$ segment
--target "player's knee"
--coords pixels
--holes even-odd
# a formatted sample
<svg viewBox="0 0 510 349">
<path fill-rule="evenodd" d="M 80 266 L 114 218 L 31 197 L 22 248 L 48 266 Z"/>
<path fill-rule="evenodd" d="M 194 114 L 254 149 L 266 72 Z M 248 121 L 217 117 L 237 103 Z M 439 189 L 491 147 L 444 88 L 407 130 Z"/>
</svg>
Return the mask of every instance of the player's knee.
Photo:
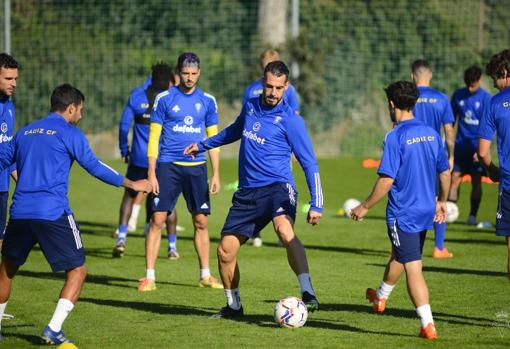
<svg viewBox="0 0 510 349">
<path fill-rule="evenodd" d="M 195 230 L 198 232 L 203 232 L 208 230 L 208 223 L 207 216 L 206 216 L 202 214 L 199 214 L 195 216 L 193 221 L 194 221 Z"/>
<path fill-rule="evenodd" d="M 72 278 L 73 279 L 76 281 L 82 282 L 82 284 L 85 280 L 87 275 L 87 270 L 85 266 L 83 264 L 82 266 L 72 269 L 67 272 L 67 278 L 70 279 Z"/>
<path fill-rule="evenodd" d="M 220 243 L 218 246 L 217 251 L 218 261 L 221 263 L 228 263 L 232 261 L 235 257 L 235 253 L 229 251 Z"/>
</svg>

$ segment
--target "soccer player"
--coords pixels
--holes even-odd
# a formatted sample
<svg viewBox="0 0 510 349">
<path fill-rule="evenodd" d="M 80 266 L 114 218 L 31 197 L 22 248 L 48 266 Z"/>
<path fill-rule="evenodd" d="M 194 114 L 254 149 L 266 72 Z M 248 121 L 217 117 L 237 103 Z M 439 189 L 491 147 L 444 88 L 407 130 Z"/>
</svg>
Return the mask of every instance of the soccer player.
<svg viewBox="0 0 510 349">
<path fill-rule="evenodd" d="M 263 89 L 263 77 L 251 83 L 245 90 L 243 96 L 243 106 L 250 99 L 255 97 L 259 97 L 262 93 Z M 286 101 L 291 107 L 295 112 L 295 113 L 299 115 L 299 103 L 297 93 L 293 85 L 289 81 L 288 87 L 284 94 L 284 97 Z M 271 49 L 267 49 L 262 52 L 260 56 L 260 64 L 261 72 L 263 72 L 268 63 L 280 60 L 280 56 L 277 50 Z M 253 243 L 253 246 L 258 247 L 262 247 L 262 240 L 259 233 L 248 241 Z"/>
<path fill-rule="evenodd" d="M 494 55 L 486 67 L 486 73 L 493 79 L 494 87 L 501 91 L 498 94 L 494 95 L 485 109 L 481 119 L 479 129 L 478 158 L 487 171 L 490 178 L 494 181 L 500 182 L 500 189 L 498 206 L 496 214 L 496 236 L 505 236 L 508 250 L 508 276 L 510 280 L 510 156 L 510 141 L 508 137 L 510 134 L 510 50 L 506 49 Z M 491 149 L 492 140 L 496 132 L 497 138 L 497 146 L 499 162 L 499 167 L 492 162 Z"/>
<path fill-rule="evenodd" d="M 200 272 L 199 287 L 223 288 L 221 284 L 211 275 L 209 265 L 209 254 L 210 244 L 208 228 L 208 216 L 210 212 L 210 201 L 209 194 L 217 194 L 220 188 L 219 169 L 219 149 L 209 151 L 213 174 L 209 185 L 205 154 L 192 160 L 183 154 L 183 150 L 189 143 L 196 142 L 216 134 L 218 129 L 218 117 L 216 100 L 213 96 L 202 91 L 197 85 L 201 73 L 199 56 L 187 51 L 178 57 L 177 68 L 180 78 L 180 85 L 157 95 L 151 116 L 150 131 L 148 147 L 148 179 L 153 184 L 152 211 L 152 219 L 146 241 L 146 277 L 140 280 L 138 291 L 152 291 L 156 289 L 155 276 L 155 266 L 160 244 L 162 227 L 168 213 L 174 210 L 179 194 L 183 194 L 194 225 L 194 244 L 198 256 Z"/>
<path fill-rule="evenodd" d="M 75 221 L 67 199 L 69 171 L 74 160 L 92 175 L 111 185 L 122 186 L 138 191 L 148 191 L 152 189 L 147 179 L 134 182 L 122 176 L 96 158 L 82 132 L 76 125 L 81 118 L 85 99 L 80 91 L 68 84 L 56 87 L 51 96 L 51 111 L 48 116 L 19 130 L 10 143 L 2 143 L 0 150 L 0 168 L 7 168 L 16 161 L 18 178 L 10 209 L 10 218 L 5 235 L 0 266 L 0 320 L 4 312 L 10 295 L 13 279 L 18 270 L 25 262 L 31 249 L 37 242 L 53 271 L 66 271 L 66 279 L 54 313 L 49 323 L 42 332 L 42 337 L 47 343 L 60 344 L 69 341 L 61 330 L 62 324 L 73 308 L 79 297 L 86 276 L 85 255 L 78 226 Z"/>
<path fill-rule="evenodd" d="M 474 65 L 466 69 L 464 73 L 464 80 L 466 87 L 456 90 L 453 95 L 451 101 L 452 108 L 455 117 L 458 122 L 458 128 L 455 142 L 454 165 L 452 175 L 452 180 L 449 197 L 449 201 L 458 202 L 459 188 L 464 174 L 470 174 L 472 187 L 470 201 L 471 205 L 470 209 L 470 213 L 466 223 L 469 225 L 476 225 L 476 217 L 480 203 L 482 194 L 481 178 L 485 173 L 484 169 L 479 162 L 476 155 L 478 136 L 478 127 L 485 106 L 489 103 L 491 96 L 488 92 L 481 87 L 481 79 L 482 71 L 479 67 Z"/>
<path fill-rule="evenodd" d="M 274 61 L 265 66 L 262 96 L 250 99 L 243 107 L 235 122 L 216 135 L 197 144 L 190 144 L 185 150 L 185 154 L 199 156 L 203 151 L 234 142 L 241 139 L 239 154 L 239 187 L 232 199 L 233 205 L 230 210 L 223 227 L 221 240 L 217 250 L 220 273 L 225 291 L 227 305 L 212 317 L 224 318 L 243 316 L 244 312 L 240 299 L 239 289 L 240 275 L 237 259 L 238 250 L 248 239 L 254 236 L 272 221 L 276 234 L 286 249 L 289 265 L 297 276 L 300 286 L 303 300 L 310 312 L 318 309 L 318 302 L 312 287 L 305 250 L 294 230 L 294 223 L 296 214 L 297 194 L 290 165 L 291 153 L 294 153 L 304 171 L 311 197 L 307 220 L 309 224 L 315 225 L 319 223 L 323 209 L 323 197 L 319 169 L 303 119 L 295 113 L 283 97 L 288 85 L 289 70 L 282 61 Z"/>
<path fill-rule="evenodd" d="M 119 147 L 125 162 L 129 164 L 126 177 L 132 180 L 146 179 L 148 167 L 147 154 L 147 146 L 149 135 L 150 114 L 156 97 L 159 93 L 169 89 L 173 84 L 173 72 L 169 65 L 162 63 L 153 65 L 151 78 L 149 84 L 135 88 L 131 93 L 127 104 L 124 109 L 119 125 Z M 119 225 L 117 231 L 117 241 L 112 253 L 114 257 L 122 257 L 125 252 L 129 222 L 134 217 L 136 228 L 136 219 L 141 205 L 136 203 L 140 196 L 142 201 L 145 195 L 126 188 L 122 200 L 119 215 Z M 178 259 L 179 255 L 176 248 L 176 216 L 174 212 L 167 219 L 168 241 L 169 239 L 168 256 L 172 259 Z M 134 120 L 131 150 L 128 144 L 128 136 Z M 150 202 L 147 204 L 147 223 L 150 218 Z"/>
<path fill-rule="evenodd" d="M 444 222 L 446 217 L 446 202 L 450 181 L 449 165 L 439 133 L 415 118 L 412 111 L 419 96 L 418 90 L 412 82 L 400 81 L 387 86 L 386 91 L 390 116 L 396 127 L 386 135 L 381 163 L 378 172 L 379 176 L 371 193 L 365 201 L 351 211 L 351 217 L 356 221 L 362 220 L 369 210 L 389 192 L 389 196 L 386 214 L 388 236 L 392 245 L 391 257 L 387 265 L 380 287 L 376 290 L 369 288 L 366 292 L 366 297 L 373 305 L 373 310 L 377 313 L 384 312 L 386 302 L 402 273 L 405 272 L 407 279 L 407 288 L 421 322 L 420 336 L 427 339 L 436 339 L 437 335 L 429 302 L 428 289 L 422 273 L 422 265 L 421 256 L 427 230 L 431 228 L 433 221 Z M 436 184 L 437 174 L 439 174 L 440 186 L 439 196 L 436 201 Z"/>
<path fill-rule="evenodd" d="M 445 94 L 430 87 L 430 82 L 433 76 L 431 68 L 427 61 L 423 60 L 416 60 L 412 65 L 412 78 L 418 87 L 420 96 L 413 111 L 414 116 L 441 134 L 441 126 L 443 126 L 445 136 L 448 155 L 448 161 L 451 169 L 453 168 L 454 154 L 455 137 L 453 125 L 454 123 L 454 118 L 450 102 L 448 98 Z M 434 229 L 435 233 L 434 238 L 435 245 L 432 254 L 432 258 L 451 258 L 453 256 L 444 245 L 446 230 L 446 223 L 434 222 Z"/>
<path fill-rule="evenodd" d="M 0 53 L 0 142 L 10 142 L 13 136 L 15 117 L 15 108 L 11 98 L 16 88 L 18 75 L 18 62 L 11 56 L 5 53 Z M 7 219 L 7 208 L 11 170 L 8 168 L 0 172 L 0 250 L 2 245 Z M 13 178 L 17 177 L 15 171 L 12 171 Z"/>
</svg>

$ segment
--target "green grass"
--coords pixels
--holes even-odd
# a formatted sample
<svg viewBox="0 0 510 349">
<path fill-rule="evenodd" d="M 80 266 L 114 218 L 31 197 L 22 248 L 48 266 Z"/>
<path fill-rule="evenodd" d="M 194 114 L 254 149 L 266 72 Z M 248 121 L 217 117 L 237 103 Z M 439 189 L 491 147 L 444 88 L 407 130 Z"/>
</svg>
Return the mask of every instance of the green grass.
<svg viewBox="0 0 510 349">
<path fill-rule="evenodd" d="M 430 290 L 432 307 L 440 339 L 432 343 L 417 338 L 419 323 L 402 279 L 393 292 L 385 315 L 374 315 L 364 297 L 365 288 L 379 285 L 390 246 L 386 233 L 384 217 L 385 203 L 381 203 L 370 211 L 364 222 L 354 222 L 337 216 L 337 211 L 348 197 L 362 199 L 368 194 L 376 177 L 375 171 L 360 168 L 361 159 L 338 159 L 320 161 L 326 206 L 322 223 L 315 228 L 305 224 L 305 214 L 299 213 L 295 229 L 307 248 L 313 283 L 320 301 L 320 311 L 310 315 L 305 327 L 294 330 L 278 328 L 272 320 L 273 306 L 279 298 L 300 293 L 297 281 L 287 264 L 284 249 L 277 246 L 275 234 L 268 227 L 263 231 L 264 245 L 260 250 L 249 245 L 242 248 L 239 257 L 242 278 L 240 290 L 246 315 L 241 321 L 213 320 L 208 317 L 225 303 L 223 291 L 197 288 L 198 266 L 192 242 L 191 222 L 181 199 L 178 206 L 180 223 L 187 229 L 179 236 L 178 247 L 182 259 L 176 261 L 167 260 L 164 242 L 157 265 L 157 292 L 137 293 L 138 278 L 144 276 L 144 241 L 140 231 L 129 236 L 126 257 L 112 260 L 111 253 L 114 242 L 110 235 L 115 228 L 122 191 L 99 182 L 76 166 L 71 176 L 70 195 L 72 208 L 79 223 L 87 253 L 88 278 L 79 301 L 64 325 L 65 335 L 75 340 L 80 348 L 377 348 L 507 348 L 510 342 L 510 306 L 508 302 L 509 283 L 506 277 L 506 249 L 503 240 L 494 235 L 493 229 L 481 230 L 460 223 L 449 225 L 446 244 L 456 257 L 450 260 L 434 260 L 430 257 L 433 244 L 431 233 L 424 250 L 425 277 Z M 16 278 L 7 312 L 16 315 L 14 320 L 3 322 L 4 341 L 0 344 L 1 348 L 31 348 L 40 346 L 39 334 L 51 317 L 63 280 L 63 274 L 52 274 L 40 250 L 34 250 Z M 211 251 L 211 270 L 218 275 L 214 252 L 233 192 L 224 190 L 212 200 L 213 212 L 210 219 Z M 494 222 L 497 194 L 497 186 L 484 184 L 484 197 L 478 218 Z M 223 186 L 237 179 L 236 160 L 224 160 L 221 169 Z M 467 218 L 469 186 L 462 185 L 459 223 Z M 295 165 L 301 204 L 309 200 L 300 168 Z M 124 165 L 114 161 L 113 166 L 124 171 Z"/>
</svg>

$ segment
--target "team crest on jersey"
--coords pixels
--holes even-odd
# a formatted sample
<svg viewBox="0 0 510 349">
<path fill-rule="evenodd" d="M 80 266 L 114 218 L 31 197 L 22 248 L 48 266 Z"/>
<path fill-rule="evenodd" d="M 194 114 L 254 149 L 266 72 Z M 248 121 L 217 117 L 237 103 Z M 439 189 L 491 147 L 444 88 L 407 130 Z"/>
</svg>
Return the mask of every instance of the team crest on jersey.
<svg viewBox="0 0 510 349">
<path fill-rule="evenodd" d="M 478 101 L 476 102 L 475 103 L 475 109 L 479 109 L 480 105 L 481 105 L 479 101 Z"/>
<path fill-rule="evenodd" d="M 196 111 L 198 112 L 200 111 L 202 106 L 201 103 L 196 103 L 195 106 Z"/>
<path fill-rule="evenodd" d="M 187 125 L 192 125 L 193 123 L 193 117 L 191 116 L 186 116 L 184 119 L 184 123 Z"/>
<path fill-rule="evenodd" d="M 252 127 L 252 128 L 254 132 L 258 132 L 260 130 L 261 126 L 260 122 L 255 122 Z"/>
<path fill-rule="evenodd" d="M 282 117 L 280 116 L 276 116 L 273 122 L 273 124 L 277 124 L 281 121 Z"/>
<path fill-rule="evenodd" d="M 180 111 L 180 107 L 177 105 L 176 105 L 171 109 L 176 113 L 178 113 Z"/>
<path fill-rule="evenodd" d="M 3 122 L 0 127 L 1 131 L 4 133 L 6 133 L 8 129 L 7 123 Z"/>
</svg>

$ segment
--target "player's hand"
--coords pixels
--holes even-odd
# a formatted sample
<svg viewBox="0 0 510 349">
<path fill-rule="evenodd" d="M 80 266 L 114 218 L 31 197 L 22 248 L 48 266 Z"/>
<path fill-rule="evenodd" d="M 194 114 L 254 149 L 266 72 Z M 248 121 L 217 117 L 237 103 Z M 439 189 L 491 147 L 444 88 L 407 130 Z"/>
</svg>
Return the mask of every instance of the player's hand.
<svg viewBox="0 0 510 349">
<path fill-rule="evenodd" d="M 190 155 L 192 159 L 194 159 L 196 154 L 197 154 L 199 149 L 198 148 L 198 144 L 194 143 L 189 145 L 184 149 L 184 155 Z"/>
<path fill-rule="evenodd" d="M 147 180 L 146 179 L 142 179 L 142 180 L 135 181 L 132 183 L 133 185 L 132 189 L 138 192 L 142 192 L 147 193 L 152 191 L 152 187 L 151 183 Z"/>
<path fill-rule="evenodd" d="M 447 210 L 446 206 L 446 202 L 438 201 L 437 200 L 436 206 L 436 210 L 434 218 L 434 222 L 437 223 L 442 223 L 446 222 Z"/>
<path fill-rule="evenodd" d="M 124 164 L 125 162 L 126 164 L 130 162 L 129 161 L 130 156 L 128 153 L 127 155 L 123 157 Z"/>
<path fill-rule="evenodd" d="M 473 162 L 478 163 L 479 161 L 478 154 L 475 152 L 473 155 Z"/>
<path fill-rule="evenodd" d="M 148 177 L 148 181 L 149 181 L 152 187 L 152 193 L 155 195 L 159 195 L 159 183 L 155 174 L 156 173 L 149 173 Z"/>
<path fill-rule="evenodd" d="M 217 176 L 213 175 L 210 179 L 210 181 L 209 190 L 210 194 L 215 195 L 219 193 L 220 189 L 220 181 L 219 176 Z"/>
<path fill-rule="evenodd" d="M 307 216 L 307 222 L 312 225 L 314 226 L 318 224 L 319 224 L 320 220 L 323 214 L 312 210 L 309 210 Z"/>
<path fill-rule="evenodd" d="M 367 214 L 368 210 L 368 209 L 361 204 L 356 207 L 352 209 L 350 215 L 353 220 L 358 221 L 362 221 L 365 215 Z"/>
</svg>

